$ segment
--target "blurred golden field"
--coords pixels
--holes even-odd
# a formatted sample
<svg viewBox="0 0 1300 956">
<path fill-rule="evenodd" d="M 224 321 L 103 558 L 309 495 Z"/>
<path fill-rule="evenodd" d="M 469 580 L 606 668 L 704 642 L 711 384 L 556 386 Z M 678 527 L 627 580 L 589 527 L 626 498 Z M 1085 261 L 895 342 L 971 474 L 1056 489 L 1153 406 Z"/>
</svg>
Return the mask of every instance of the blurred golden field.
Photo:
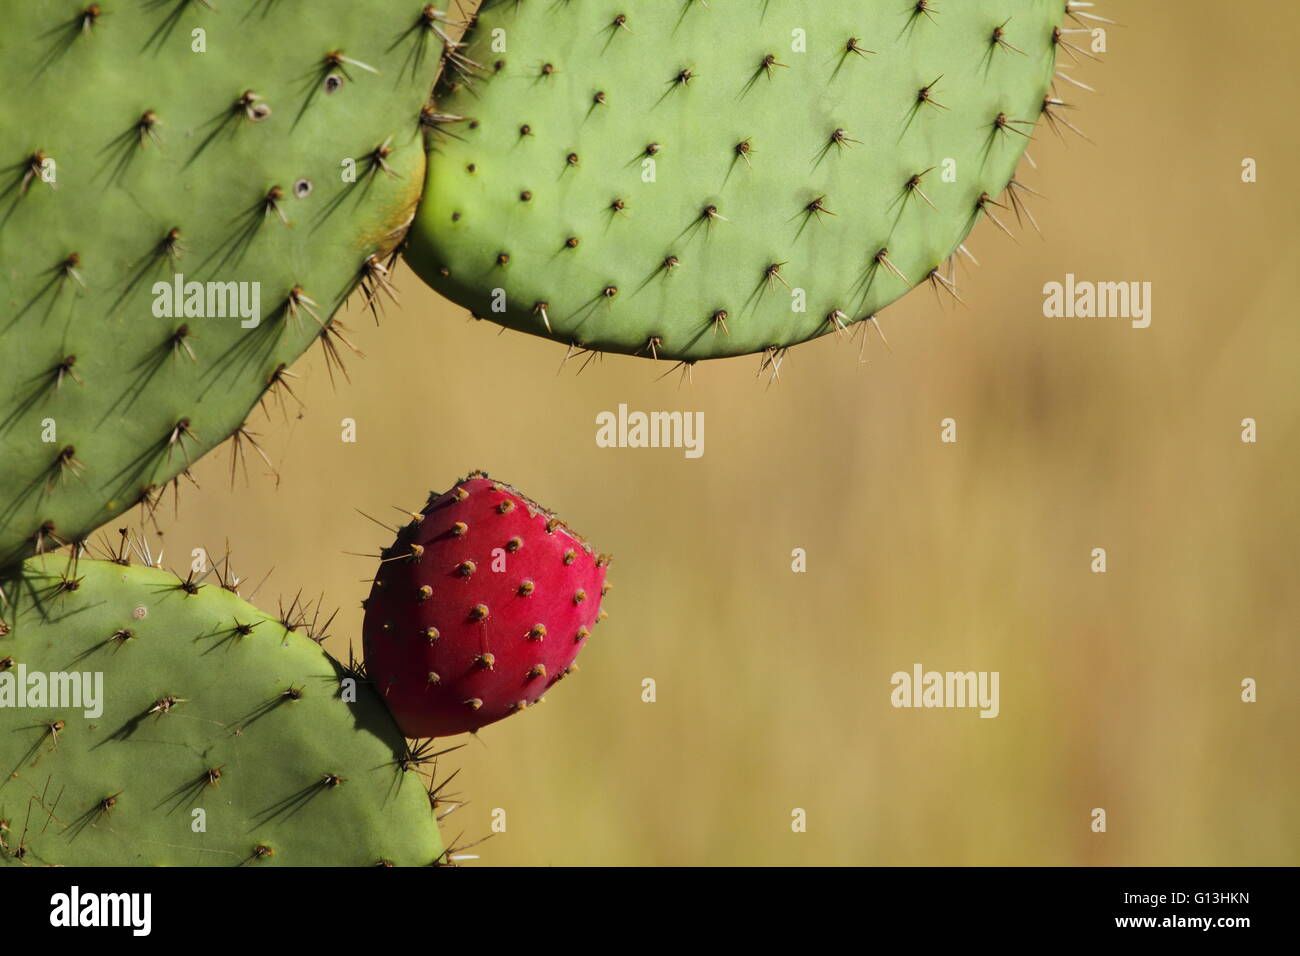
<svg viewBox="0 0 1300 956">
<path fill-rule="evenodd" d="M 440 763 L 466 805 L 446 820 L 447 836 L 487 836 L 496 807 L 506 810 L 507 828 L 475 851 L 490 865 L 958 864 L 1300 864 L 1300 590 L 1295 583 L 1300 534 L 1300 406 L 1295 266 L 1300 250 L 1300 194 L 1294 189 L 1297 10 L 1277 5 L 1261 16 L 1231 16 L 1219 2 L 1177 3 L 1109 3 L 1099 11 L 1119 19 L 1103 61 L 1074 71 L 1100 92 L 1067 94 L 1094 145 L 1038 132 L 1027 182 L 1048 197 L 1034 206 L 1047 239 L 1022 231 L 1016 244 L 984 223 L 969 243 L 982 265 L 961 278 L 962 309 L 921 288 L 881 316 L 890 351 L 869 328 L 866 344 L 829 337 L 791 351 L 771 386 L 754 358 L 699 365 L 687 384 L 664 363 L 609 356 L 578 373 L 561 346 L 473 321 L 401 272 L 401 303 L 376 324 L 356 306 L 346 318 L 367 358 L 349 363 L 352 381 L 332 388 L 319 351 L 295 366 L 302 403 L 251 422 L 281 475 L 230 482 L 228 448 L 198 463 L 178 515 L 158 509 L 168 563 L 186 566 L 192 547 L 231 552 L 246 582 L 273 571 L 255 599 L 267 609 L 299 592 L 341 607 L 328 648 L 340 655 L 358 634 L 372 559 L 386 535 L 354 510 L 395 516 L 475 467 L 516 484 L 615 556 L 607 620 L 580 659 L 581 672 L 528 713 L 488 728 Z M 918 663 L 935 670 L 1000 671 L 1002 714 L 891 708 L 889 675 Z M 705 412 L 705 455 L 693 461 L 674 449 L 598 449 L 594 439 L 597 412 L 629 408 Z M 1152 282 L 1152 326 L 1134 330 L 1126 320 L 1044 318 L 1042 287 L 1064 278 Z M 1242 158 L 1258 160 L 1259 182 L 1241 182 Z M 1108 832 L 1090 832 L 1092 808 L 1107 809 Z M 1089 571 L 1094 547 L 1108 551 L 1108 573 Z M 1245 677 L 1258 680 L 1258 703 L 1239 701 Z M 958 442 L 939 442 L 942 419 L 956 419 Z M 807 549 L 807 573 L 791 572 L 791 549 Z M 356 419 L 358 442 L 340 441 L 341 419 Z M 1258 443 L 1239 440 L 1245 417 L 1258 421 Z M 642 679 L 656 680 L 657 702 L 641 702 Z M 793 809 L 807 811 L 807 832 L 791 832 Z"/>
</svg>

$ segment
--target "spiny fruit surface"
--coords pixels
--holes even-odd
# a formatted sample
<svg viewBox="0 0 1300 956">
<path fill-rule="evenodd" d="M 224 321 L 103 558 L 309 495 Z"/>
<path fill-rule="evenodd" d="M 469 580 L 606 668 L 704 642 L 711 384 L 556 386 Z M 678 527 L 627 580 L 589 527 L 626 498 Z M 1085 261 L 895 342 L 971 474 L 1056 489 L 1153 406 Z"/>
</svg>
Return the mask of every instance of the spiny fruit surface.
<svg viewBox="0 0 1300 956">
<path fill-rule="evenodd" d="M 331 357 L 348 353 L 347 332 L 330 316 L 357 285 L 384 286 L 383 259 L 401 237 L 422 188 L 424 161 L 419 127 L 442 47 L 420 4 L 369 0 L 212 4 L 196 2 L 25 0 L 6 5 L 0 35 L 0 88 L 10 91 L 0 112 L 0 473 L 0 566 L 81 537 L 138 502 L 155 503 L 162 488 L 204 453 L 232 436 L 271 384 L 285 402 L 295 401 L 283 368 L 317 340 Z M 181 302 L 154 285 L 174 286 L 181 275 Z"/>
<path fill-rule="evenodd" d="M 688 361 L 785 347 L 863 321 L 940 270 L 980 219 L 1018 217 L 1025 187 L 1009 184 L 1051 88 L 1066 0 L 712 0 L 577 0 L 563 3 L 487 0 L 460 53 L 482 69 L 444 72 L 438 91 L 438 112 L 452 119 L 431 136 L 426 192 L 410 235 L 409 262 L 427 282 L 480 317 L 574 346 Z"/>
<path fill-rule="evenodd" d="M 437 737 L 472 731 L 528 707 L 567 673 L 600 618 L 608 558 L 594 553 L 587 543 L 549 513 L 511 487 L 475 472 L 444 494 L 432 497 L 418 519 L 404 527 L 386 556 L 365 605 L 364 640 L 366 671 L 408 737 Z"/>
<path fill-rule="evenodd" d="M 424 776 L 411 763 L 404 739 L 371 686 L 355 681 L 312 640 L 215 585 L 194 585 L 157 569 L 84 559 L 71 566 L 63 554 L 31 559 L 3 583 L 6 599 L 0 635 L 0 861 L 24 865 L 429 865 L 444 855 Z M 68 695 L 74 686 L 88 692 L 75 701 Z"/>
</svg>

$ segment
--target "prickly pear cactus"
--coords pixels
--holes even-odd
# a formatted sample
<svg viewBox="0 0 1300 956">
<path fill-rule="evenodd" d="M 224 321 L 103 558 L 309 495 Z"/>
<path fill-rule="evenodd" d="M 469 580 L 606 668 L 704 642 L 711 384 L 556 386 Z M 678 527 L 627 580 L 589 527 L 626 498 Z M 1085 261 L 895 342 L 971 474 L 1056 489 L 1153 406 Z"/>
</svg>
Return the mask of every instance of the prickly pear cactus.
<svg viewBox="0 0 1300 956">
<path fill-rule="evenodd" d="M 383 259 L 400 238 L 422 188 L 421 116 L 442 52 L 440 16 L 420 4 L 368 0 L 242 3 L 28 0 L 6 6 L 0 38 L 0 86 L 10 92 L 0 120 L 0 430 L 0 565 L 75 539 L 139 502 L 149 502 L 200 455 L 234 435 L 269 386 L 285 385 L 285 366 L 317 340 L 332 359 L 350 349 L 346 333 L 330 316 L 358 283 L 379 291 L 387 282 Z"/>
<path fill-rule="evenodd" d="M 366 604 L 363 638 L 368 673 L 405 734 L 412 737 L 446 736 L 474 730 L 526 709 L 573 670 L 575 659 L 602 618 L 608 556 L 601 555 L 559 519 L 511 487 L 476 471 L 442 495 L 432 495 L 420 515 L 403 527 L 387 549 Z"/>
<path fill-rule="evenodd" d="M 30 559 L 5 587 L 10 603 L 0 633 L 0 860 L 23 865 L 425 865 L 440 861 L 443 851 L 423 775 L 374 689 L 357 680 L 353 702 L 345 672 L 315 642 L 215 585 L 197 585 L 158 570 L 85 559 L 70 567 L 63 555 Z"/>
<path fill-rule="evenodd" d="M 690 360 L 780 348 L 863 321 L 926 279 L 954 290 L 943 266 L 975 224 L 987 218 L 1002 226 L 1019 213 L 1024 189 L 1013 182 L 1014 170 L 1041 115 L 1062 105 L 1049 96 L 1068 0 L 862 0 L 790 2 L 667 0 L 551 3 L 487 0 L 439 91 L 437 110 L 445 122 L 432 137 L 425 198 L 411 233 L 408 260 L 427 282 L 481 317 L 578 347 Z"/>
</svg>

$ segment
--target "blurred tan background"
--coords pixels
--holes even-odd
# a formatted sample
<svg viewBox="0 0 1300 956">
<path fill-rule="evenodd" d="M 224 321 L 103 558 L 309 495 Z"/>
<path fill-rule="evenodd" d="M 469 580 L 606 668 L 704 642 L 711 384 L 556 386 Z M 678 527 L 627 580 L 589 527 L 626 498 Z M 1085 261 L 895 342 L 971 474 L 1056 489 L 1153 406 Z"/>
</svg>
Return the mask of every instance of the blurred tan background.
<svg viewBox="0 0 1300 956">
<path fill-rule="evenodd" d="M 1300 250 L 1295 57 L 1300 12 L 1278 4 L 1265 15 L 1233 16 L 1209 0 L 1103 5 L 1117 19 L 1104 61 L 1074 71 L 1100 92 L 1065 91 L 1093 145 L 1039 131 L 1026 181 L 1049 197 L 1035 206 L 1047 239 L 1021 232 L 1018 245 L 985 224 L 969 243 L 983 265 L 962 279 L 963 310 L 920 289 L 881 317 L 892 353 L 870 329 L 865 349 L 832 337 L 792 350 L 770 388 L 755 358 L 700 365 L 687 385 L 663 363 L 612 357 L 557 374 L 564 348 L 468 319 L 401 272 L 402 303 L 378 327 L 356 307 L 346 319 L 368 357 L 348 364 L 353 382 L 332 389 L 318 351 L 295 367 L 305 408 L 252 419 L 282 476 L 229 483 L 228 448 L 200 463 L 178 518 L 158 510 L 170 561 L 184 563 L 191 547 L 230 548 L 246 580 L 274 571 L 256 598 L 266 608 L 301 589 L 342 608 L 328 647 L 341 655 L 358 630 L 372 562 L 343 552 L 376 550 L 386 536 L 352 509 L 394 514 L 478 466 L 520 486 L 615 556 L 607 611 L 574 679 L 554 688 L 545 705 L 487 729 L 441 763 L 467 805 L 446 820 L 448 836 L 486 836 L 495 807 L 506 810 L 507 829 L 474 851 L 488 864 L 1300 864 L 1300 590 L 1297 586 L 1300 338 L 1294 275 Z M 896 710 L 889 705 L 890 675 L 920 662 L 928 669 L 1001 671 L 1001 716 L 989 721 L 968 710 Z M 622 402 L 637 410 L 704 410 L 706 454 L 693 462 L 675 450 L 597 449 L 594 416 Z M 1139 331 L 1120 319 L 1045 319 L 1041 286 L 1070 272 L 1082 279 L 1152 281 L 1153 324 Z M 939 442 L 940 420 L 957 420 L 957 444 Z M 1108 550 L 1108 573 L 1090 572 L 1092 548 Z M 1258 703 L 1239 701 L 1244 677 L 1259 681 Z M 1258 183 L 1241 183 L 1242 158 L 1258 160 Z M 1258 444 L 1239 440 L 1244 417 L 1258 420 Z M 1092 808 L 1107 809 L 1108 833 L 1090 832 Z M 357 420 L 358 443 L 340 442 L 342 418 Z M 790 571 L 794 547 L 807 549 L 807 573 Z M 792 809 L 807 811 L 807 833 L 791 832 Z M 640 700 L 645 677 L 657 681 L 657 703 Z"/>
</svg>

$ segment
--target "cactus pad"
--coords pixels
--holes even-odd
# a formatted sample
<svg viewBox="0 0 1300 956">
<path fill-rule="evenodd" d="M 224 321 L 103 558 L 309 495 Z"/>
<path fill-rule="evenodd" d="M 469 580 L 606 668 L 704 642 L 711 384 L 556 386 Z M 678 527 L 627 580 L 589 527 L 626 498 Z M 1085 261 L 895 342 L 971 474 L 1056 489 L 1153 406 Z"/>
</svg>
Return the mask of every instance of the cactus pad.
<svg viewBox="0 0 1300 956">
<path fill-rule="evenodd" d="M 330 316 L 358 283 L 385 284 L 382 259 L 399 239 L 421 191 L 424 165 L 418 126 L 442 50 L 436 22 L 418 3 L 350 2 L 210 4 L 188 0 L 121 0 L 90 5 L 70 0 L 25 0 L 6 9 L 0 40 L 0 81 L 10 100 L 0 114 L 0 349 L 5 367 L 0 384 L 0 566 L 84 535 L 137 502 L 149 502 L 200 455 L 233 436 L 268 387 L 284 381 L 284 367 L 318 339 L 330 353 L 347 353 L 345 332 Z M 182 287 L 182 301 L 166 303 L 154 286 L 179 281 L 203 287 Z M 248 316 L 235 307 L 242 282 Z"/>
<path fill-rule="evenodd" d="M 62 554 L 26 561 L 17 579 L 5 582 L 9 604 L 0 634 L 0 860 L 24 865 L 422 865 L 437 862 L 443 853 L 424 779 L 411 765 L 404 740 L 372 687 L 357 681 L 355 702 L 347 702 L 346 673 L 308 636 L 291 630 L 217 585 L 195 585 L 153 568 L 84 560 L 70 568 Z M 66 693 L 55 702 L 53 674 L 103 675 L 97 707 L 85 695 L 71 707 Z"/>
<path fill-rule="evenodd" d="M 463 69 L 443 74 L 436 108 L 447 122 L 431 135 L 426 194 L 410 234 L 409 261 L 426 281 L 479 316 L 577 347 L 689 360 L 782 348 L 866 319 L 916 285 L 937 276 L 976 222 L 988 216 L 1003 224 L 1021 211 L 1013 172 L 1048 101 L 1066 0 L 856 0 L 801 2 L 662 0 L 551 3 L 488 0 L 459 52 Z"/>
</svg>

